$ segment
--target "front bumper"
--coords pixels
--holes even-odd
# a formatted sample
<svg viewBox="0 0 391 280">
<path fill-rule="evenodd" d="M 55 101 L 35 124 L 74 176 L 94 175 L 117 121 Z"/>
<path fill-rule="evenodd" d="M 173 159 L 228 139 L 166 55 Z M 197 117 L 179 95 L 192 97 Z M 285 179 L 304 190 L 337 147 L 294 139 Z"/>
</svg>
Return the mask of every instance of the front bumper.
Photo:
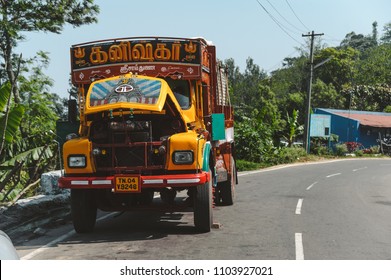
<svg viewBox="0 0 391 280">
<path fill-rule="evenodd" d="M 163 175 L 145 176 L 138 176 L 140 184 L 140 189 L 149 188 L 163 188 L 170 187 L 174 188 L 191 187 L 204 184 L 210 180 L 211 180 L 209 172 L 202 172 L 194 174 Z M 115 185 L 115 176 L 101 177 L 59 177 L 59 188 L 80 189 L 113 189 Z M 130 174 L 123 174 L 124 177 Z M 121 174 L 116 175 L 121 177 Z"/>
</svg>

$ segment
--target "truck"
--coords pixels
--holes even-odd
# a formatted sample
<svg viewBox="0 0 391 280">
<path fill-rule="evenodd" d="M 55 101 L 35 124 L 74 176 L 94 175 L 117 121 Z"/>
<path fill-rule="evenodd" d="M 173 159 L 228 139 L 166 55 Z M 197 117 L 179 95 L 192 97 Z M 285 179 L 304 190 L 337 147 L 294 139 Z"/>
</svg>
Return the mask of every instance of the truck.
<svg viewBox="0 0 391 280">
<path fill-rule="evenodd" d="M 233 205 L 235 196 L 235 186 L 238 182 L 235 161 L 234 128 L 234 114 L 229 95 L 227 72 L 216 57 L 216 46 L 202 38 L 140 37 L 131 37 L 96 41 L 74 45 L 70 48 L 72 84 L 77 88 L 76 110 L 70 108 L 69 113 L 77 115 L 78 132 L 67 135 L 62 151 L 64 173 L 59 180 L 59 188 L 71 189 L 71 213 L 75 231 L 79 233 L 92 232 L 95 226 L 98 209 L 105 211 L 127 211 L 149 209 L 159 209 L 165 211 L 184 211 L 191 208 L 194 214 L 194 226 L 198 232 L 209 232 L 213 225 L 213 208 L 217 205 Z M 185 194 L 183 200 L 176 196 L 181 192 Z"/>
</svg>

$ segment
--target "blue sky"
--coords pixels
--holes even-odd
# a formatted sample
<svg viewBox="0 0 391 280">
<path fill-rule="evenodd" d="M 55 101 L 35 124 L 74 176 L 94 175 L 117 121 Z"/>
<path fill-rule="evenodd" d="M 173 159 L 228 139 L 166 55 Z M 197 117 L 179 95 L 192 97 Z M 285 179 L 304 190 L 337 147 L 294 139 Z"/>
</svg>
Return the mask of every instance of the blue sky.
<svg viewBox="0 0 391 280">
<path fill-rule="evenodd" d="M 66 98 L 70 71 L 69 54 L 69 47 L 74 44 L 103 39 L 140 36 L 203 37 L 215 44 L 217 48 L 217 55 L 221 59 L 233 58 L 242 71 L 244 71 L 247 57 L 253 58 L 255 63 L 268 72 L 280 67 L 284 58 L 297 55 L 296 48 L 305 46 L 305 40 L 302 35 L 313 30 L 317 33 L 323 33 L 322 42 L 328 46 L 338 46 L 347 33 L 352 31 L 366 35 L 372 33 L 372 22 L 378 21 L 378 30 L 381 34 L 384 24 L 391 22 L 391 0 L 222 0 L 122 0 L 94 0 L 101 10 L 98 23 L 77 28 L 66 26 L 61 34 L 33 33 L 26 34 L 26 41 L 20 44 L 16 51 L 26 57 L 31 57 L 39 50 L 48 51 L 51 62 L 45 73 L 55 81 L 52 91 Z M 271 16 L 279 22 L 280 26 L 272 20 Z M 264 6 L 268 13 L 260 5 Z"/>
</svg>

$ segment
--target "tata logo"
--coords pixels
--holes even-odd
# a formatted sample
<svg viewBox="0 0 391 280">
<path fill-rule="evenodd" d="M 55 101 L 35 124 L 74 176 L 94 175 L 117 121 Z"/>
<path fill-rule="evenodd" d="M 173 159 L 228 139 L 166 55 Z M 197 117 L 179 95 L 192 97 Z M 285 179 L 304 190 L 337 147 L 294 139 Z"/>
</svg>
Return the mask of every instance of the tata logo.
<svg viewBox="0 0 391 280">
<path fill-rule="evenodd" d="M 115 88 L 115 92 L 118 93 L 127 93 L 133 91 L 133 89 L 134 89 L 132 85 L 127 84 L 123 84 L 121 85 L 120 85 Z"/>
</svg>

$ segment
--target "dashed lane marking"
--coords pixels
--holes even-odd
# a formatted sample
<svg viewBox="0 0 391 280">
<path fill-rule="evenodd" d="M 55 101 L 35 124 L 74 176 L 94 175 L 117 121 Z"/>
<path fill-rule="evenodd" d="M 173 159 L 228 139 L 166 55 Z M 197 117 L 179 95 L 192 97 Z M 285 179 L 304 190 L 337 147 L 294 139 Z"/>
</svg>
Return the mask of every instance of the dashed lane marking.
<svg viewBox="0 0 391 280">
<path fill-rule="evenodd" d="M 301 213 L 301 211 L 303 200 L 303 198 L 300 198 L 298 201 L 296 208 L 295 214 L 298 215 L 302 214 Z"/>
<path fill-rule="evenodd" d="M 305 189 L 307 190 L 307 191 L 311 189 L 314 185 L 318 183 L 317 181 L 313 183 Z"/>
<path fill-rule="evenodd" d="M 303 246 L 302 233 L 295 233 L 295 244 L 296 260 L 304 260 L 304 250 Z"/>
<path fill-rule="evenodd" d="M 332 177 L 341 175 L 341 173 L 334 173 L 336 174 L 331 174 L 326 176 L 326 178 L 331 178 Z"/>
<path fill-rule="evenodd" d="M 367 167 L 364 167 L 355 169 L 351 170 L 354 172 L 360 171 L 366 169 L 367 169 Z"/>
</svg>

